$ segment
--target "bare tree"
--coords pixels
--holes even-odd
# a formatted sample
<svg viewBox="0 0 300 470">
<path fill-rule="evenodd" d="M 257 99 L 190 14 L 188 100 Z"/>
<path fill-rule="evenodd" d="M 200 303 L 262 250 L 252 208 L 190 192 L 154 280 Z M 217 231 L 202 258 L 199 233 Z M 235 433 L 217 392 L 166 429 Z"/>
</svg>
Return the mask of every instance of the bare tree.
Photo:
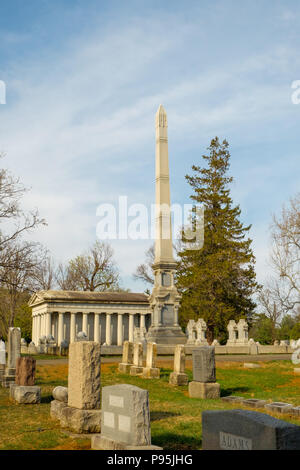
<svg viewBox="0 0 300 470">
<path fill-rule="evenodd" d="M 300 192 L 295 197 L 290 199 L 289 207 L 283 206 L 280 217 L 273 216 L 272 233 L 273 246 L 271 257 L 271 262 L 275 272 L 276 280 L 273 290 L 273 295 L 276 295 L 282 309 L 286 312 L 291 311 L 295 311 L 300 304 Z"/>
<path fill-rule="evenodd" d="M 56 279 L 55 275 L 56 275 L 55 261 L 47 254 L 41 259 L 39 263 L 34 270 L 32 276 L 32 284 L 35 291 L 42 290 L 50 290 L 56 288 Z"/>
<path fill-rule="evenodd" d="M 119 290 L 119 273 L 113 258 L 113 251 L 110 245 L 102 242 L 96 241 L 92 247 L 85 253 L 80 255 L 69 261 L 66 267 L 62 263 L 58 267 L 56 275 L 56 279 L 60 289 L 65 290 L 101 291 L 108 290 Z"/>
<path fill-rule="evenodd" d="M 155 248 L 154 244 L 145 252 L 146 258 L 146 259 L 145 263 L 139 265 L 132 277 L 136 280 L 141 280 L 148 284 L 153 285 L 154 283 L 154 279 L 152 266 L 154 262 L 155 252 Z"/>
<path fill-rule="evenodd" d="M 43 260 L 45 255 L 45 251 L 39 243 L 27 242 L 18 242 L 12 241 L 5 248 L 5 252 L 7 261 L 4 266 L 0 266 L 1 289 L 6 293 L 7 310 L 0 312 L 2 325 L 4 325 L 6 332 L 8 327 L 14 326 L 17 305 L 20 298 L 24 292 L 32 293 L 35 289 L 35 278 L 36 272 Z"/>
</svg>

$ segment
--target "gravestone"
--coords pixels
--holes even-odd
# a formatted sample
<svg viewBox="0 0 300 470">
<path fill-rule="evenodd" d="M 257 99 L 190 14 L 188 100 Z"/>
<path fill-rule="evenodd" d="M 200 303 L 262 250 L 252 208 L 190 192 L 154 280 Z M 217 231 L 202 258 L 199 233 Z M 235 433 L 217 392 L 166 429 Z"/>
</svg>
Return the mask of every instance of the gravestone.
<svg viewBox="0 0 300 470">
<path fill-rule="evenodd" d="M 143 368 L 143 372 L 142 376 L 146 378 L 159 378 L 160 376 L 160 369 L 156 367 L 157 350 L 157 346 L 156 343 L 150 342 L 147 343 L 146 356 L 146 367 Z"/>
<path fill-rule="evenodd" d="M 187 344 L 195 344 L 196 340 L 196 333 L 195 324 L 195 320 L 191 319 L 190 319 L 187 324 L 186 330 L 187 338 Z"/>
<path fill-rule="evenodd" d="M 203 450 L 299 450 L 300 446 L 300 426 L 288 423 L 274 418 L 268 415 L 254 411 L 235 409 L 237 410 L 207 411 L 203 411 L 202 416 L 202 446 Z"/>
<path fill-rule="evenodd" d="M 5 372 L 6 362 L 6 354 L 5 345 L 4 341 L 0 340 L 0 383 L 2 380 L 2 378 Z"/>
<path fill-rule="evenodd" d="M 8 333 L 8 351 L 7 364 L 3 378 L 2 383 L 3 387 L 8 388 L 12 382 L 13 384 L 15 380 L 16 366 L 16 360 L 20 357 L 21 337 L 21 332 L 20 328 L 10 327 Z"/>
<path fill-rule="evenodd" d="M 142 375 L 143 371 L 143 347 L 142 343 L 134 343 L 133 348 L 133 364 L 130 368 L 130 375 L 134 375 L 134 376 L 138 375 Z"/>
<path fill-rule="evenodd" d="M 237 331 L 237 325 L 235 321 L 234 320 L 230 320 L 227 326 L 228 334 L 228 340 L 226 344 L 228 346 L 234 346 L 236 345 L 238 329 Z"/>
<path fill-rule="evenodd" d="M 101 434 L 92 436 L 91 445 L 91 449 L 112 450 L 161 450 L 161 448 L 151 445 L 150 413 L 149 408 L 149 392 L 132 385 L 123 384 L 121 385 L 107 386 L 102 388 L 102 417 Z"/>
<path fill-rule="evenodd" d="M 58 355 L 59 353 L 59 348 L 53 336 L 52 335 L 48 335 L 46 338 L 45 351 L 47 354 L 54 355 Z"/>
<path fill-rule="evenodd" d="M 65 340 L 64 340 L 62 341 L 61 342 L 59 348 L 59 352 L 61 356 L 68 356 L 69 347 L 69 343 Z"/>
<path fill-rule="evenodd" d="M 199 318 L 195 324 L 195 327 L 197 338 L 195 342 L 196 345 L 206 345 L 208 344 L 205 336 L 205 331 L 206 333 L 207 327 L 206 323 L 203 318 Z"/>
<path fill-rule="evenodd" d="M 28 348 L 26 340 L 23 338 L 21 338 L 21 354 L 27 354 L 28 350 Z"/>
<path fill-rule="evenodd" d="M 51 403 L 51 408 L 50 413 L 51 417 L 58 418 L 62 427 L 67 427 L 79 433 L 88 432 L 99 432 L 101 428 L 100 391 L 101 369 L 101 356 L 100 343 L 89 341 L 79 341 L 70 344 L 69 349 L 68 390 L 68 404 L 55 399 Z"/>
<path fill-rule="evenodd" d="M 30 357 L 20 357 L 17 359 L 16 368 L 16 377 L 15 382 L 17 385 L 24 386 L 33 386 L 35 382 L 36 361 L 34 358 Z"/>
<path fill-rule="evenodd" d="M 131 367 L 133 363 L 133 343 L 128 341 L 124 341 L 123 346 L 123 352 L 122 361 L 119 365 L 119 372 L 124 373 L 129 373 Z"/>
<path fill-rule="evenodd" d="M 237 344 L 242 345 L 247 345 L 248 343 L 248 325 L 245 319 L 240 319 L 238 323 L 237 324 L 237 329 L 238 333 Z"/>
<path fill-rule="evenodd" d="M 34 354 L 32 355 L 38 354 L 38 351 L 36 347 L 34 342 L 30 342 L 28 346 L 28 354 Z"/>
<path fill-rule="evenodd" d="M 185 352 L 184 345 L 177 345 L 175 346 L 174 357 L 174 371 L 170 374 L 169 383 L 173 385 L 186 385 L 188 382 L 188 377 L 186 373 L 185 372 Z"/>
<path fill-rule="evenodd" d="M 39 404 L 41 400 L 41 388 L 37 386 L 34 386 L 35 380 L 36 360 L 31 357 L 18 357 L 16 365 L 16 371 L 15 384 L 10 384 L 10 397 L 19 403 L 24 404 Z"/>
<path fill-rule="evenodd" d="M 203 347 L 196 348 L 192 351 L 193 367 L 193 381 L 189 383 L 189 396 L 192 398 L 205 398 L 214 399 L 220 397 L 220 385 L 216 381 L 215 354 L 215 348 L 212 346 L 201 346 Z"/>
</svg>

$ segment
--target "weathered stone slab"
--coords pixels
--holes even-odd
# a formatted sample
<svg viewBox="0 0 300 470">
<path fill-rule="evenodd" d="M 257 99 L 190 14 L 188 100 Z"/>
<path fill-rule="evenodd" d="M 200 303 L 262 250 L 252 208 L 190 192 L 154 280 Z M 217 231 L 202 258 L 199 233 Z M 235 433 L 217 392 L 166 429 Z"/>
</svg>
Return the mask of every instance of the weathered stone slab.
<svg viewBox="0 0 300 470">
<path fill-rule="evenodd" d="M 192 355 L 193 361 L 193 380 L 196 381 L 206 383 L 212 383 L 216 381 L 215 355 L 215 348 L 211 346 L 201 346 L 201 347 L 193 349 Z"/>
<path fill-rule="evenodd" d="M 67 406 L 63 406 L 65 407 L 61 407 L 60 414 L 60 423 L 63 428 L 69 428 L 76 432 L 81 433 L 99 433 L 101 430 L 101 410 L 97 409 L 93 409 L 89 410 L 85 409 L 79 409 Z"/>
<path fill-rule="evenodd" d="M 184 345 L 176 345 L 174 353 L 174 372 L 177 373 L 184 374 L 185 372 L 185 349 Z"/>
<path fill-rule="evenodd" d="M 188 378 L 187 374 L 183 373 L 172 372 L 170 375 L 169 379 L 169 383 L 173 385 L 180 386 L 187 385 L 188 383 Z"/>
<path fill-rule="evenodd" d="M 230 402 L 239 403 L 243 402 L 244 398 L 245 399 L 244 397 L 234 396 L 224 396 L 226 397 L 222 397 L 221 400 L 225 402 Z"/>
<path fill-rule="evenodd" d="M 100 374 L 101 362 L 100 343 L 89 341 L 79 341 L 70 344 L 69 351 L 68 387 L 68 406 L 80 409 L 92 410 L 93 409 L 100 409 Z"/>
<path fill-rule="evenodd" d="M 203 450 L 299 450 L 300 446 L 300 426 L 288 423 L 265 414 L 253 411 L 235 409 L 237 410 L 207 411 L 202 412 L 202 434 Z"/>
<path fill-rule="evenodd" d="M 252 407 L 257 408 L 263 408 L 267 402 L 266 400 L 256 399 L 244 399 L 242 402 L 243 405 Z"/>
<path fill-rule="evenodd" d="M 37 386 L 22 386 L 14 384 L 10 387 L 10 396 L 16 401 L 21 404 L 39 404 L 41 400 L 41 388 Z"/>
<path fill-rule="evenodd" d="M 67 407 L 67 403 L 60 401 L 56 400 L 52 400 L 50 406 L 50 416 L 55 419 L 60 419 L 62 414 L 62 409 L 66 407 Z"/>
<path fill-rule="evenodd" d="M 30 357 L 26 356 L 24 357 L 20 357 L 17 359 L 16 368 L 16 375 L 15 382 L 17 385 L 28 386 L 33 386 L 35 382 L 36 362 L 35 358 Z"/>
<path fill-rule="evenodd" d="M 157 347 L 156 343 L 149 342 L 147 343 L 146 356 L 146 368 L 156 368 L 157 351 Z"/>
<path fill-rule="evenodd" d="M 132 366 L 132 364 L 119 363 L 118 370 L 119 368 L 119 372 L 127 374 L 131 373 L 130 372 L 130 370 Z"/>
<path fill-rule="evenodd" d="M 294 407 L 290 410 L 292 414 L 296 416 L 300 416 L 300 406 L 296 406 L 298 407 Z"/>
<path fill-rule="evenodd" d="M 103 387 L 102 392 L 102 437 L 128 445 L 137 446 L 146 446 L 151 445 L 151 440 L 150 419 L 148 391 L 144 390 L 132 385 L 123 384 L 119 385 Z"/>
<path fill-rule="evenodd" d="M 68 403 L 68 388 L 66 387 L 58 386 L 53 389 L 52 394 L 53 398 L 57 401 Z"/>
<path fill-rule="evenodd" d="M 212 399 L 218 399 L 220 396 L 220 384 L 215 382 L 216 383 L 210 383 L 206 382 L 206 383 L 194 381 L 193 381 L 189 383 L 189 397 L 191 398 Z"/>
<path fill-rule="evenodd" d="M 161 369 L 157 368 L 144 367 L 143 369 L 142 376 L 145 378 L 154 378 L 159 379 L 160 377 L 160 370 Z"/>
<path fill-rule="evenodd" d="M 274 403 L 267 404 L 266 403 L 265 408 L 271 411 L 281 413 L 288 413 L 293 407 L 293 405 L 288 403 L 282 402 L 272 402 Z"/>
</svg>

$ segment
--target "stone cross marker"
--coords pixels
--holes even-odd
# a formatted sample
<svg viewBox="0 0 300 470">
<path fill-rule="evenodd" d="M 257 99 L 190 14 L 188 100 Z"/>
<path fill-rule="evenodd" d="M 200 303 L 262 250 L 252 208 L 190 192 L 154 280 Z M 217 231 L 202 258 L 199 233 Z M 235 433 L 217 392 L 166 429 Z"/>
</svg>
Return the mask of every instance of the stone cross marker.
<svg viewBox="0 0 300 470">
<path fill-rule="evenodd" d="M 17 359 L 16 370 L 16 377 L 15 382 L 17 385 L 26 386 L 33 386 L 35 382 L 36 361 L 34 358 L 30 357 L 20 357 Z"/>
<path fill-rule="evenodd" d="M 192 398 L 219 398 L 220 394 L 220 385 L 216 381 L 215 354 L 215 348 L 212 346 L 202 346 L 198 348 L 196 348 L 192 351 L 193 365 L 193 381 L 189 383 L 189 396 Z"/>
<path fill-rule="evenodd" d="M 155 448 L 151 443 L 150 416 L 148 391 L 144 390 L 132 385 L 124 384 L 120 385 L 108 386 L 102 388 L 102 404 L 101 408 L 102 412 L 101 431 L 101 435 L 96 435 L 92 437 L 92 449 L 116 450 L 137 449 L 151 449 Z"/>
<path fill-rule="evenodd" d="M 186 373 L 185 372 L 185 354 L 184 345 L 178 345 L 175 347 L 174 356 L 174 371 L 170 374 L 169 383 L 173 385 L 186 385 L 188 382 L 188 377 Z"/>
<path fill-rule="evenodd" d="M 68 391 L 68 406 L 83 410 L 88 409 L 100 409 L 100 375 L 101 361 L 100 344 L 92 341 L 79 341 L 70 344 L 69 351 Z"/>
<path fill-rule="evenodd" d="M 207 411 L 203 411 L 202 416 L 202 428 L 203 450 L 299 450 L 300 446 L 300 426 L 288 423 L 274 418 L 268 415 L 254 411 L 234 409 L 236 410 Z"/>
<path fill-rule="evenodd" d="M 129 373 L 131 367 L 133 363 L 133 343 L 128 341 L 124 341 L 123 346 L 123 352 L 122 361 L 119 365 L 119 371 L 123 373 Z"/>
</svg>

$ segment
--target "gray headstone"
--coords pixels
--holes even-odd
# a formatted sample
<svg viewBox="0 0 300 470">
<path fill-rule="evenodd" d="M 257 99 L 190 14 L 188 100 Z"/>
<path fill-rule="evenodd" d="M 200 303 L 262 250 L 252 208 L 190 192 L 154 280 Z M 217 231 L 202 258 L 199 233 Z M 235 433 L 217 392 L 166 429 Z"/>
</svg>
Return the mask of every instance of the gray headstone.
<svg viewBox="0 0 300 470">
<path fill-rule="evenodd" d="M 123 385 L 107 386 L 102 388 L 102 402 L 101 435 L 112 440 L 130 445 L 146 446 L 151 444 L 150 417 L 148 391 L 144 390 L 132 385 L 122 384 Z"/>
<path fill-rule="evenodd" d="M 16 367 L 16 362 L 18 357 L 20 357 L 21 339 L 21 332 L 20 328 L 14 327 L 15 328 L 11 327 L 9 328 L 8 337 L 8 351 L 7 368 L 10 369 L 15 369 Z"/>
<path fill-rule="evenodd" d="M 254 411 L 235 409 L 237 410 L 211 411 L 203 411 L 202 416 L 202 428 L 203 450 L 299 450 L 300 446 L 300 426 L 295 425 L 274 418 L 268 415 Z"/>
<path fill-rule="evenodd" d="M 198 382 L 209 383 L 216 382 L 215 354 L 215 348 L 212 346 L 203 346 L 198 348 L 193 349 L 192 353 L 193 367 L 193 380 Z"/>
<path fill-rule="evenodd" d="M 5 344 L 1 339 L 0 342 L 0 365 L 5 365 L 6 363 L 6 357 Z"/>
</svg>

